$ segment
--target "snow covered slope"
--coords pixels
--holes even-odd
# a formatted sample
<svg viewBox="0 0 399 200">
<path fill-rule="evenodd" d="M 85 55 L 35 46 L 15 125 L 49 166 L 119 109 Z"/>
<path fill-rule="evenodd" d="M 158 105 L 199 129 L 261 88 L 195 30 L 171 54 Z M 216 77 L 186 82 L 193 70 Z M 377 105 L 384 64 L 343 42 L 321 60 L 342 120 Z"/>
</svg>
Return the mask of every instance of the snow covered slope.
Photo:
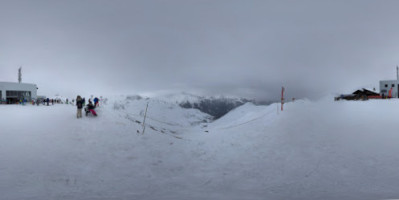
<svg viewBox="0 0 399 200">
<path fill-rule="evenodd" d="M 218 119 L 233 109 L 242 105 L 248 102 L 256 102 L 253 100 L 249 100 L 242 98 L 235 97 L 219 96 L 201 96 L 185 93 L 174 93 L 155 97 L 158 99 L 168 102 L 177 104 L 184 108 L 192 108 L 197 109 L 214 117 L 214 119 Z"/>
<path fill-rule="evenodd" d="M 263 120 L 263 125 L 269 124 L 269 123 L 273 122 L 277 115 L 276 104 L 273 104 L 269 106 L 257 106 L 252 103 L 247 103 L 237 108 L 226 114 L 226 115 L 210 124 L 210 127 L 215 128 L 222 128 L 226 129 L 229 128 L 233 128 L 239 126 L 259 120 Z"/>
<path fill-rule="evenodd" d="M 144 120 L 145 111 L 148 103 L 146 118 L 146 123 L 152 130 L 164 133 L 170 133 L 176 135 L 191 131 L 193 129 L 202 123 L 206 123 L 211 121 L 212 117 L 195 109 L 185 109 L 176 104 L 160 99 L 149 98 L 145 99 L 139 96 L 118 96 L 110 99 L 114 113 L 118 113 L 119 118 L 127 119 L 134 123 L 142 125 Z M 139 128 L 139 133 L 143 129 Z"/>
<path fill-rule="evenodd" d="M 300 101 L 285 104 L 285 112 L 277 112 L 277 105 L 257 106 L 249 103 L 237 108 L 218 120 L 210 123 L 208 115 L 193 109 L 182 109 L 176 104 L 157 99 L 145 99 L 133 96 L 111 97 L 97 109 L 99 116 L 75 119 L 76 108 L 70 105 L 36 106 L 0 105 L 0 185 L 1 199 L 13 200 L 28 199 L 32 200 L 61 199 L 95 200 L 126 199 L 199 199 L 367 199 L 386 199 L 399 198 L 399 176 L 396 172 L 399 165 L 399 150 L 397 128 L 399 100 L 377 100 L 361 102 L 334 102 L 330 98 L 316 102 Z M 149 103 L 145 134 L 142 134 L 143 115 L 148 102 Z"/>
</svg>

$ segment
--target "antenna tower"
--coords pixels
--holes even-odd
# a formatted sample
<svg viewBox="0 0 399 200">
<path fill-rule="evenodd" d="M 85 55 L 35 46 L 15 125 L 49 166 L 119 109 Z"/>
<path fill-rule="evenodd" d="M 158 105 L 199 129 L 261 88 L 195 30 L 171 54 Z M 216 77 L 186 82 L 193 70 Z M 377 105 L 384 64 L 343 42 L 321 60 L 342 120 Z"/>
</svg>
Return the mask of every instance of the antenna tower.
<svg viewBox="0 0 399 200">
<path fill-rule="evenodd" d="M 18 82 L 21 83 L 22 79 L 22 68 L 21 66 L 18 70 Z"/>
</svg>

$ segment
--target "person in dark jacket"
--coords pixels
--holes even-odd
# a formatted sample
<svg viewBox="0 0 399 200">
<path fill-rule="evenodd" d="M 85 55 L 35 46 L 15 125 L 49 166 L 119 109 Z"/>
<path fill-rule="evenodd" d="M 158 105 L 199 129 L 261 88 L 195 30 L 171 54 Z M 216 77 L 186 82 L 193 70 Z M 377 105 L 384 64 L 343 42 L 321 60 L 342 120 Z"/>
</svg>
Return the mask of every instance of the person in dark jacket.
<svg viewBox="0 0 399 200">
<path fill-rule="evenodd" d="M 96 96 L 94 99 L 94 106 L 97 107 L 99 106 L 99 100 Z"/>
<path fill-rule="evenodd" d="M 80 95 L 78 95 L 76 100 L 77 112 L 77 118 L 82 118 L 82 111 L 83 105 L 83 101 Z"/>
</svg>

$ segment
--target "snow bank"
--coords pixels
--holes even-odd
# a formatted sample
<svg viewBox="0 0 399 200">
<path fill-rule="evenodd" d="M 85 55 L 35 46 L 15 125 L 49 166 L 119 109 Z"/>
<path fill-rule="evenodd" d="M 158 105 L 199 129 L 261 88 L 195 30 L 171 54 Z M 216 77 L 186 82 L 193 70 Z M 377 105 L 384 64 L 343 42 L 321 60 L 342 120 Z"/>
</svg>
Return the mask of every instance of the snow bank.
<svg viewBox="0 0 399 200">
<path fill-rule="evenodd" d="M 231 111 L 227 114 L 221 118 L 212 123 L 209 127 L 222 129 L 233 128 L 249 123 L 256 123 L 257 120 L 263 120 L 264 123 L 271 123 L 275 119 L 278 114 L 277 110 L 280 109 L 279 104 L 274 104 L 267 106 L 257 106 L 252 103 L 247 103 Z"/>
</svg>

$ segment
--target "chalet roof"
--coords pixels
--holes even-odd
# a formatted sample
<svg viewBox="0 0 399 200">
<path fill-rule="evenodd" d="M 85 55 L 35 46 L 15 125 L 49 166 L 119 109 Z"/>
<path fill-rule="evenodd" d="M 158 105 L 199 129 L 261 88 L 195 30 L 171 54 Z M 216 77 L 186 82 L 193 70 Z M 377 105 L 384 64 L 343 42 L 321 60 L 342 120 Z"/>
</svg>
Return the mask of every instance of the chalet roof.
<svg viewBox="0 0 399 200">
<path fill-rule="evenodd" d="M 376 96 L 380 94 L 373 91 L 363 88 L 359 90 L 357 90 L 351 94 L 359 95 L 357 94 L 364 94 L 368 96 Z"/>
</svg>

